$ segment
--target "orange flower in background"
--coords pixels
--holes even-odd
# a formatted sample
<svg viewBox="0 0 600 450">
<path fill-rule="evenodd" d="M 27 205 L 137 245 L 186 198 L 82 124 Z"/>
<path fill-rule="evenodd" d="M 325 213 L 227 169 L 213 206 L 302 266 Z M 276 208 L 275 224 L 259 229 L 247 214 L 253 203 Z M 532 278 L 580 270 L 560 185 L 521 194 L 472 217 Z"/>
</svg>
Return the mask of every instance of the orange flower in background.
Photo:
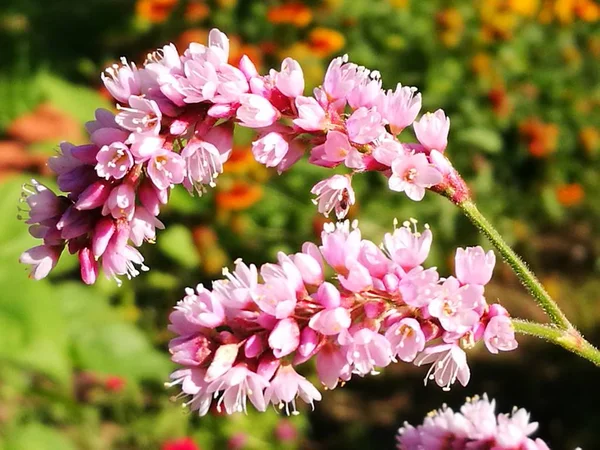
<svg viewBox="0 0 600 450">
<path fill-rule="evenodd" d="M 259 71 L 262 65 L 262 52 L 260 47 L 242 42 L 240 38 L 236 36 L 230 36 L 230 46 L 229 63 L 237 67 L 242 56 L 247 55 L 257 68 Z"/>
<path fill-rule="evenodd" d="M 247 209 L 256 203 L 262 198 L 263 192 L 261 186 L 241 180 L 234 180 L 230 188 L 217 191 L 215 198 L 217 206 L 220 209 L 230 211 L 239 211 Z"/>
<path fill-rule="evenodd" d="M 207 42 L 208 37 L 208 33 L 205 29 L 199 28 L 191 28 L 181 33 L 175 42 L 177 47 L 180 51 L 184 51 L 188 47 L 190 43 L 195 42 L 202 43 Z"/>
<path fill-rule="evenodd" d="M 312 11 L 305 5 L 301 3 L 291 3 L 272 7 L 267 11 L 267 20 L 273 24 L 286 24 L 293 25 L 299 28 L 305 27 L 310 24 L 313 18 Z"/>
<path fill-rule="evenodd" d="M 584 198 L 585 193 L 581 185 L 577 183 L 573 183 L 571 184 L 565 184 L 557 186 L 555 191 L 558 202 L 562 205 L 566 207 L 576 206 L 582 202 Z"/>
<path fill-rule="evenodd" d="M 184 14 L 185 19 L 189 21 L 200 21 L 208 17 L 210 13 L 210 9 L 208 5 L 201 1 L 194 1 L 187 4 Z"/>
<path fill-rule="evenodd" d="M 342 33 L 335 30 L 321 27 L 317 27 L 310 31 L 308 38 L 308 44 L 313 53 L 320 57 L 326 57 L 341 50 L 345 45 L 345 39 Z"/>
<path fill-rule="evenodd" d="M 224 166 L 224 172 L 228 174 L 240 174 L 247 173 L 252 170 L 252 168 L 258 164 L 255 160 L 249 146 L 234 146 L 230 157 Z"/>
<path fill-rule="evenodd" d="M 504 86 L 499 86 L 492 89 L 488 92 L 488 98 L 492 104 L 492 108 L 497 117 L 503 118 L 511 114 L 512 110 L 512 103 Z"/>
<path fill-rule="evenodd" d="M 537 158 L 542 158 L 552 153 L 556 150 L 558 142 L 559 129 L 557 125 L 552 123 L 545 123 L 536 118 L 531 118 L 521 123 L 519 128 L 522 137 L 527 142 L 529 154 Z"/>
<path fill-rule="evenodd" d="M 575 12 L 578 17 L 584 21 L 589 22 L 597 22 L 600 18 L 600 4 L 592 0 L 580 0 L 575 2 Z"/>
<path fill-rule="evenodd" d="M 138 0 L 136 4 L 136 15 L 153 23 L 160 23 L 165 21 L 169 16 L 177 4 L 179 0 Z"/>
<path fill-rule="evenodd" d="M 83 140 L 83 136 L 81 124 L 75 119 L 68 114 L 49 103 L 42 103 L 33 110 L 16 118 L 9 126 L 6 131 L 7 135 L 15 139 L 28 144 L 38 142 L 64 140 L 77 142 Z"/>
</svg>

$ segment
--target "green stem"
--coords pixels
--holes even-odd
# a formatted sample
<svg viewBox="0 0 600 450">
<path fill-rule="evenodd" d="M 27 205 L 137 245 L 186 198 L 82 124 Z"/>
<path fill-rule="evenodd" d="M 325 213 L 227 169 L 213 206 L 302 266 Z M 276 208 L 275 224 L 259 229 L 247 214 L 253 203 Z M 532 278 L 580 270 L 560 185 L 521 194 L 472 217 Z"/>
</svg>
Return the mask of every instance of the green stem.
<svg viewBox="0 0 600 450">
<path fill-rule="evenodd" d="M 560 346 L 571 352 L 580 356 L 588 360 L 597 366 L 600 366 L 600 351 L 582 337 L 577 330 L 573 328 L 566 330 L 557 328 L 556 326 L 531 322 L 521 319 L 511 319 L 516 332 L 529 335 L 535 336 Z"/>
<path fill-rule="evenodd" d="M 490 241 L 499 252 L 534 298 L 538 304 L 548 316 L 553 324 L 554 324 L 560 329 L 569 330 L 573 330 L 574 328 L 556 303 L 547 292 L 534 274 L 525 263 L 504 240 L 498 232 L 484 216 L 480 212 L 472 201 L 468 200 L 457 204 L 471 221 Z"/>
</svg>

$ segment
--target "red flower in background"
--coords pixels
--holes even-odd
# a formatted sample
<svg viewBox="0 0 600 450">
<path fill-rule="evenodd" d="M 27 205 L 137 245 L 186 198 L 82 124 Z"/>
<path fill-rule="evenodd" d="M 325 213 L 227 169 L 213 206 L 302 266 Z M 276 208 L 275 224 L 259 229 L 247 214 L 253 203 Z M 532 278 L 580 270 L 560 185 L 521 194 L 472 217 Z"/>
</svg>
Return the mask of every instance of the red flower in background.
<svg viewBox="0 0 600 450">
<path fill-rule="evenodd" d="M 116 393 L 122 391 L 126 384 L 126 380 L 124 378 L 114 375 L 113 376 L 109 376 L 104 380 L 104 385 L 107 391 Z"/>
<path fill-rule="evenodd" d="M 189 437 L 180 438 L 164 442 L 160 450 L 200 450 L 200 447 Z"/>
</svg>

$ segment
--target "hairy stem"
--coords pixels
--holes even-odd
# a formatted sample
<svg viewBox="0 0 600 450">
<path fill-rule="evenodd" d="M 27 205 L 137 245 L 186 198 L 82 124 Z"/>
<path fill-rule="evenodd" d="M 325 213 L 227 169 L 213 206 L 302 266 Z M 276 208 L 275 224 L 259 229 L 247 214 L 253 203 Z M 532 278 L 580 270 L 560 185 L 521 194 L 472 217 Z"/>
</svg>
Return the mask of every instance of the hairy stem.
<svg viewBox="0 0 600 450">
<path fill-rule="evenodd" d="M 472 201 L 468 200 L 457 204 L 457 205 L 463 212 L 489 240 L 500 253 L 504 259 L 510 266 L 519 279 L 531 294 L 537 303 L 549 317 L 552 323 L 560 329 L 567 330 L 573 330 L 574 328 L 562 311 L 545 289 L 534 274 L 525 263 L 504 240 L 498 232 L 484 216 L 480 212 Z"/>
<path fill-rule="evenodd" d="M 580 356 L 588 360 L 597 366 L 600 366 L 600 351 L 595 347 L 583 338 L 579 332 L 573 328 L 567 329 L 561 329 L 556 326 L 527 321 L 522 319 L 511 319 L 517 333 L 535 336 L 560 346 L 571 352 Z"/>
</svg>

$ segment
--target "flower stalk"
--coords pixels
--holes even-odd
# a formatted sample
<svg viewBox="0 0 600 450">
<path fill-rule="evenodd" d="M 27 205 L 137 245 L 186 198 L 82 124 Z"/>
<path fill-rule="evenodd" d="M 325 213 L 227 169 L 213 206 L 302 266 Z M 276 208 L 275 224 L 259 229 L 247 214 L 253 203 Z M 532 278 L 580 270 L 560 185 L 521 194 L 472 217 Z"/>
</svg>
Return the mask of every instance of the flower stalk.
<svg viewBox="0 0 600 450">
<path fill-rule="evenodd" d="M 485 217 L 471 200 L 467 200 L 456 204 L 476 227 L 480 230 L 499 252 L 537 303 L 548 316 L 551 322 L 550 324 L 543 324 L 520 319 L 513 319 L 512 322 L 516 332 L 537 337 L 560 346 L 567 350 L 588 360 L 597 366 L 600 366 L 600 351 L 585 339 L 581 334 L 571 323 L 528 266 L 505 241 L 500 234 Z"/>
</svg>

